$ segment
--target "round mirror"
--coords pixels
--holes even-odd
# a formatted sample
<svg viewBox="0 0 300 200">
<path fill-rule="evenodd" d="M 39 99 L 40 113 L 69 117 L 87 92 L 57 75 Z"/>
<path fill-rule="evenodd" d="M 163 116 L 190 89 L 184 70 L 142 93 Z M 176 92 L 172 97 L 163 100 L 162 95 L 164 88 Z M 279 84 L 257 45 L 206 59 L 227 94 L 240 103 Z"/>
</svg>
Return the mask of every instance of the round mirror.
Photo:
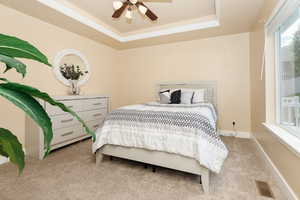
<svg viewBox="0 0 300 200">
<path fill-rule="evenodd" d="M 54 63 L 53 71 L 59 81 L 68 86 L 71 86 L 75 80 L 77 85 L 80 86 L 84 84 L 88 81 L 89 78 L 91 73 L 90 66 L 87 60 L 79 51 L 72 49 L 67 49 L 58 53 L 55 58 Z"/>
</svg>

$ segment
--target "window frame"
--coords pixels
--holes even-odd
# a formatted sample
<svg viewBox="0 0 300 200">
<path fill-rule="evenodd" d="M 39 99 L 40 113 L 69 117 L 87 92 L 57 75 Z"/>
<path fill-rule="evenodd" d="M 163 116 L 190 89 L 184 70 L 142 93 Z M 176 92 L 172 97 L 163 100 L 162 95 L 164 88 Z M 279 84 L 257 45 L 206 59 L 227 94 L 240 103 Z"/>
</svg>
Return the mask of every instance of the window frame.
<svg viewBox="0 0 300 200">
<path fill-rule="evenodd" d="M 282 81 L 281 78 L 282 72 L 282 65 L 280 55 L 281 57 L 281 39 L 280 28 L 282 24 L 286 22 L 289 18 L 291 16 L 298 10 L 299 13 L 300 11 L 300 7 L 293 9 L 293 12 L 289 13 L 285 18 L 287 18 L 279 24 L 279 29 L 278 27 L 275 33 L 274 31 L 274 44 L 275 42 L 274 49 L 274 54 L 275 63 L 274 61 L 275 67 L 275 93 L 276 97 L 275 104 L 276 107 L 275 116 L 276 125 L 283 129 L 284 129 L 289 133 L 300 139 L 300 133 L 297 134 L 297 133 L 288 127 L 283 125 L 282 122 L 282 101 L 281 99 L 282 95 L 282 90 L 280 86 Z"/>
<path fill-rule="evenodd" d="M 280 45 L 280 27 L 296 11 L 296 7 L 300 10 L 300 0 L 283 0 L 280 1 L 271 15 L 265 26 L 265 61 L 263 65 L 265 69 L 265 93 L 266 97 L 265 101 L 266 111 L 266 122 L 262 124 L 267 128 L 271 134 L 278 138 L 280 142 L 293 152 L 300 158 L 300 136 L 298 135 L 296 136 L 294 132 L 288 129 L 288 128 L 281 124 L 281 108 L 282 100 L 281 102 L 280 73 Z"/>
</svg>

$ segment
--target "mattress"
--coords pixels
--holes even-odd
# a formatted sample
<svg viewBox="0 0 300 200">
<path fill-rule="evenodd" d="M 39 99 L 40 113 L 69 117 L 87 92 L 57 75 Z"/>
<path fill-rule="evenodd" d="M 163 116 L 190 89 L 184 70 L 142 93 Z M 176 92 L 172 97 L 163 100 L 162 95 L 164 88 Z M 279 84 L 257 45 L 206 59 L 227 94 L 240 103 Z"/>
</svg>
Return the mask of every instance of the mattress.
<svg viewBox="0 0 300 200">
<path fill-rule="evenodd" d="M 224 161 L 228 155 L 228 151 L 225 145 L 222 141 L 217 132 L 217 116 L 216 111 L 212 104 L 206 103 L 186 105 L 182 104 L 161 104 L 154 102 L 144 104 L 125 106 L 111 112 L 106 118 L 103 126 L 96 131 L 96 140 L 92 147 L 95 153 L 98 149 L 107 144 L 116 145 L 127 147 L 141 148 L 151 150 L 167 152 L 189 157 L 197 160 L 202 165 L 214 172 L 219 174 Z"/>
</svg>

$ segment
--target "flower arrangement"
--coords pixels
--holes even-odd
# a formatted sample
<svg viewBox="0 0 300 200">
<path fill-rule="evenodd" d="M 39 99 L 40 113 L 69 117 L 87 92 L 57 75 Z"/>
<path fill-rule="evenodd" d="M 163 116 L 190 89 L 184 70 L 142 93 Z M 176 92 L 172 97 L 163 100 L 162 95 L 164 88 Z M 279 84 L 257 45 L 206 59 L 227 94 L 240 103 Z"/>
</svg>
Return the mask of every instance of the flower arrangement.
<svg viewBox="0 0 300 200">
<path fill-rule="evenodd" d="M 89 73 L 87 72 L 89 71 L 85 71 L 83 72 L 77 64 L 76 68 L 75 65 L 71 64 L 73 65 L 63 64 L 65 65 L 60 66 L 60 71 L 64 77 L 65 78 L 68 80 L 79 80 L 79 78 L 85 74 Z"/>
</svg>

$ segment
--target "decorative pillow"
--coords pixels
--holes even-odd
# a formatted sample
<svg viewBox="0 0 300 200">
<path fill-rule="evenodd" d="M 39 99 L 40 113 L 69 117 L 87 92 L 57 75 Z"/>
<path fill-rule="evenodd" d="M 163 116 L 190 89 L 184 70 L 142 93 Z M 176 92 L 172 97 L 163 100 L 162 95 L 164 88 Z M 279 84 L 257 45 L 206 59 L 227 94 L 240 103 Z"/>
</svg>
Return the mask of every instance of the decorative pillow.
<svg viewBox="0 0 300 200">
<path fill-rule="evenodd" d="M 190 104 L 192 103 L 192 99 L 194 94 L 194 91 L 190 89 L 181 89 L 181 104 Z"/>
<path fill-rule="evenodd" d="M 194 93 L 192 100 L 193 105 L 194 104 L 198 103 L 202 103 L 205 102 L 205 97 L 204 99 L 205 93 L 205 89 L 197 89 L 199 90 L 195 90 Z"/>
<path fill-rule="evenodd" d="M 172 92 L 171 95 L 171 104 L 180 104 L 181 100 L 181 90 L 176 90 Z"/>
<path fill-rule="evenodd" d="M 170 94 L 170 90 L 165 90 L 167 91 L 162 91 L 159 93 L 160 103 L 163 104 L 169 104 L 170 102 L 170 98 L 171 98 Z"/>
</svg>

